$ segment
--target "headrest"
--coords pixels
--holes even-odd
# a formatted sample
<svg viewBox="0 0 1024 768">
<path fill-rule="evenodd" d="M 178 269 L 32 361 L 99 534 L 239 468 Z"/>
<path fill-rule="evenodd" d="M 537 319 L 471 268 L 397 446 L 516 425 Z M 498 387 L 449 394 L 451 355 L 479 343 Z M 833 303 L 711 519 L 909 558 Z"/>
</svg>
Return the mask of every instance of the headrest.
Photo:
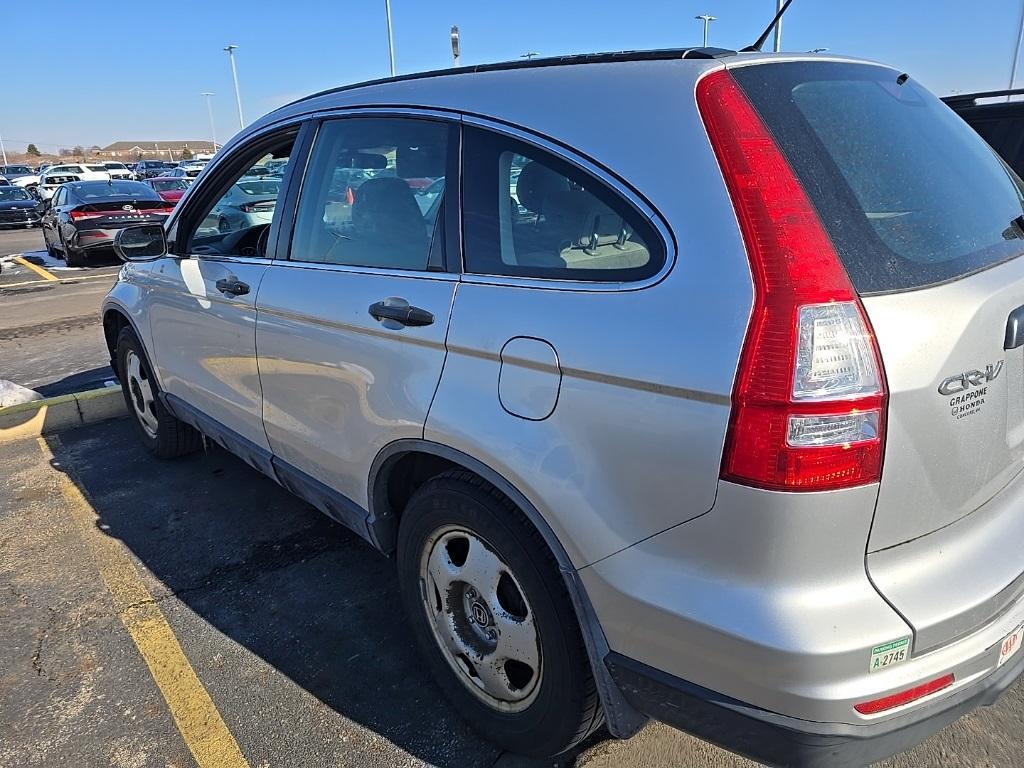
<svg viewBox="0 0 1024 768">
<path fill-rule="evenodd" d="M 545 200 L 552 194 L 560 192 L 568 192 L 570 188 L 568 179 L 537 162 L 531 160 L 522 169 L 516 183 L 516 194 L 520 204 L 535 214 L 544 213 Z"/>
<path fill-rule="evenodd" d="M 353 225 L 364 227 L 416 227 L 421 234 L 425 231 L 422 214 L 411 190 L 403 179 L 392 177 L 381 177 L 365 181 L 356 191 L 352 212 Z"/>
<path fill-rule="evenodd" d="M 344 152 L 339 155 L 337 161 L 337 167 L 380 170 L 387 168 L 387 156 L 380 154 L 357 151 L 355 152 Z"/>
</svg>

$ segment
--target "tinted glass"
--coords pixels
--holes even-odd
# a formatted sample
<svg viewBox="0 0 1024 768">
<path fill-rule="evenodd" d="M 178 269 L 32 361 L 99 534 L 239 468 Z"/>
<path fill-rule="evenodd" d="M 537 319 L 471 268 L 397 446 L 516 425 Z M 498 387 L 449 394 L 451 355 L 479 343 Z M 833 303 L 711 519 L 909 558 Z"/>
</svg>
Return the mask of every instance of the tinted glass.
<svg viewBox="0 0 1024 768">
<path fill-rule="evenodd" d="M 944 104 L 912 80 L 892 70 L 876 66 L 813 62 L 738 67 L 733 73 L 776 138 L 815 205 L 858 292 L 865 293 L 905 290 L 951 280 L 1015 257 L 1024 251 L 1024 189 L 1019 178 L 1001 161 L 991 148 Z"/>
<path fill-rule="evenodd" d="M 5 174 L 18 174 L 31 175 L 32 173 L 31 169 L 27 166 L 21 165 L 9 165 L 2 169 Z"/>
<path fill-rule="evenodd" d="M 105 172 L 108 170 L 106 166 L 102 165 L 88 165 L 84 167 L 89 171 L 98 172 Z"/>
<path fill-rule="evenodd" d="M 357 266 L 418 270 L 427 269 L 441 202 L 447 165 L 448 125 L 424 120 L 355 118 L 325 122 L 318 134 L 300 197 L 290 258 L 294 260 Z"/>
<path fill-rule="evenodd" d="M 660 240 L 647 219 L 601 182 L 576 167 L 548 153 L 514 139 L 478 129 L 465 130 L 464 219 L 466 270 L 472 273 L 577 280 L 610 281 L 640 280 L 656 273 L 665 259 Z"/>
<path fill-rule="evenodd" d="M 218 184 L 218 195 L 199 216 L 189 211 L 189 221 L 199 222 L 189 241 L 191 252 L 199 254 L 227 254 L 247 256 L 265 256 L 270 227 L 274 219 L 281 185 L 277 180 L 263 188 L 260 194 L 248 194 L 240 188 L 242 184 L 248 184 L 250 180 L 245 177 L 245 172 L 255 162 L 289 158 L 295 139 L 294 131 L 273 139 L 273 145 L 261 141 L 254 146 L 233 155 L 231 161 L 232 175 Z M 182 178 L 186 171 L 180 167 L 167 171 L 167 176 L 177 176 L 172 181 L 183 188 L 194 180 L 190 178 Z M 211 191 L 207 183 L 206 192 Z"/>
<path fill-rule="evenodd" d="M 31 196 L 22 188 L 14 186 L 4 186 L 0 188 L 0 202 L 5 202 L 19 200 L 32 200 Z"/>
<path fill-rule="evenodd" d="M 115 181 L 108 182 L 104 181 L 75 183 L 70 185 L 70 189 L 75 196 L 82 200 L 100 199 L 114 197 L 130 197 L 142 200 L 160 200 L 159 195 L 147 185 L 140 182 L 126 181 Z"/>
</svg>

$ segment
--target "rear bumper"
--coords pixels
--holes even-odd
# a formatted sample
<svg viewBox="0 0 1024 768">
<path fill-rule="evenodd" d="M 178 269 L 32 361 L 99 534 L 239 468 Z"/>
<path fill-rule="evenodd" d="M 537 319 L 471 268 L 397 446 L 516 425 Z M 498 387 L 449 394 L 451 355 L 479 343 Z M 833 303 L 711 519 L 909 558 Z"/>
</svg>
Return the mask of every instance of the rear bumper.
<svg viewBox="0 0 1024 768">
<path fill-rule="evenodd" d="M 638 710 L 660 721 L 764 764 L 805 768 L 838 768 L 867 765 L 912 747 L 978 707 L 992 705 L 1024 672 L 1024 653 L 995 671 L 948 695 L 912 708 L 905 714 L 879 722 L 861 725 L 800 720 L 749 705 L 678 678 L 613 652 L 606 659 L 606 664 L 614 680 L 629 703 Z"/>
</svg>

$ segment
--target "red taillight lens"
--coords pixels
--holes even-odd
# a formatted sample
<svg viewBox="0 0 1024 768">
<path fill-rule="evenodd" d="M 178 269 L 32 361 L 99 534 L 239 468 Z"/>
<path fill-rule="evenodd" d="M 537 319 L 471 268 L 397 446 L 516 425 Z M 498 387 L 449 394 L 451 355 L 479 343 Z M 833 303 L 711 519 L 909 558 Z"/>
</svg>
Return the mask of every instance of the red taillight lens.
<svg viewBox="0 0 1024 768">
<path fill-rule="evenodd" d="M 774 490 L 828 490 L 878 481 L 881 472 L 886 398 L 880 357 L 864 311 L 833 246 L 803 188 L 752 105 L 726 69 L 705 76 L 697 86 L 697 102 L 733 203 L 748 255 L 755 288 L 754 304 L 734 386 L 732 415 L 722 463 L 722 478 Z"/>
<path fill-rule="evenodd" d="M 893 709 L 925 697 L 951 686 L 955 681 L 954 674 L 950 673 L 929 682 L 901 692 L 872 701 L 856 704 L 853 708 L 858 712 L 865 715 L 875 714 Z"/>
<path fill-rule="evenodd" d="M 104 217 L 109 214 L 102 212 L 70 211 L 69 214 L 70 219 L 75 222 L 85 220 Z"/>
</svg>

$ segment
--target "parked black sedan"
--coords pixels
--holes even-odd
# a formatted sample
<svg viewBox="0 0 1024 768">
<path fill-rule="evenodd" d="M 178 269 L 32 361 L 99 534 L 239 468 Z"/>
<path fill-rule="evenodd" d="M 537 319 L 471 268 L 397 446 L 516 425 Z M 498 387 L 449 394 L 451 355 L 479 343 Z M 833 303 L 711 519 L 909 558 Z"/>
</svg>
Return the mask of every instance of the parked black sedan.
<svg viewBox="0 0 1024 768">
<path fill-rule="evenodd" d="M 36 208 L 36 199 L 24 189 L 17 186 L 9 185 L 0 187 L 0 227 L 17 226 L 32 227 L 40 224 L 40 215 Z"/>
<path fill-rule="evenodd" d="M 65 259 L 68 266 L 82 266 L 86 263 L 88 252 L 100 248 L 110 248 L 118 230 L 135 224 L 163 222 L 173 210 L 173 206 L 165 201 L 148 185 L 136 181 L 110 180 L 106 181 L 83 181 L 67 183 L 59 187 L 51 198 L 40 203 L 45 246 L 51 256 Z"/>
</svg>

